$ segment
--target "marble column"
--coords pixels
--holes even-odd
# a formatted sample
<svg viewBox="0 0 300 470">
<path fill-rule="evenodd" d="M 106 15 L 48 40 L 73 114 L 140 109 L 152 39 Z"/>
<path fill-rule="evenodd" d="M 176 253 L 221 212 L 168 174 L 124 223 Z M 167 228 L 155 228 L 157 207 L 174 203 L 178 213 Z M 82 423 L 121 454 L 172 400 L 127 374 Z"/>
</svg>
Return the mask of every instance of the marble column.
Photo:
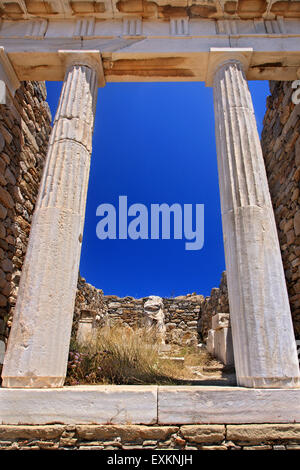
<svg viewBox="0 0 300 470">
<path fill-rule="evenodd" d="M 2 373 L 3 387 L 14 388 L 25 387 L 32 388 L 63 387 L 66 371 L 78 274 L 89 172 L 93 130 L 98 86 L 98 75 L 100 55 L 91 50 L 91 53 L 66 53 L 62 55 L 66 63 L 66 71 L 63 86 L 51 136 L 38 198 L 32 222 L 28 246 L 19 287 L 18 297 Z"/>
<path fill-rule="evenodd" d="M 268 388 L 286 388 L 299 387 L 299 368 L 288 297 L 277 232 L 259 136 L 257 129 L 253 106 L 242 62 L 233 58 L 216 64 L 213 77 L 213 84 L 215 115 L 215 123 L 224 243 L 235 363 L 238 385 L 247 387 Z"/>
</svg>

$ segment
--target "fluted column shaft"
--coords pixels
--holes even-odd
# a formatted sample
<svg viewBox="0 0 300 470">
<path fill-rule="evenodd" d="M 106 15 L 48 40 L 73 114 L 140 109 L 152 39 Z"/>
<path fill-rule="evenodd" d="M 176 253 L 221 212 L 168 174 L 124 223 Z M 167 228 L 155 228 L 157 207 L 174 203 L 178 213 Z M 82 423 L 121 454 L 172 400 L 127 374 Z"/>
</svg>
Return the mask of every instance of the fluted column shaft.
<svg viewBox="0 0 300 470">
<path fill-rule="evenodd" d="M 228 60 L 218 66 L 214 75 L 214 93 L 215 123 L 224 241 L 235 364 L 238 384 L 242 386 L 264 388 L 285 388 L 299 386 L 299 369 L 289 303 L 278 238 L 263 157 L 251 97 L 242 64 L 236 60 Z"/>
<path fill-rule="evenodd" d="M 98 86 L 96 67 L 72 61 L 67 69 L 51 136 L 38 198 L 32 222 L 28 246 L 19 287 L 18 296 L 2 374 L 4 387 L 59 387 L 63 385 L 66 372 L 80 257 L 90 162 L 93 128 Z"/>
</svg>

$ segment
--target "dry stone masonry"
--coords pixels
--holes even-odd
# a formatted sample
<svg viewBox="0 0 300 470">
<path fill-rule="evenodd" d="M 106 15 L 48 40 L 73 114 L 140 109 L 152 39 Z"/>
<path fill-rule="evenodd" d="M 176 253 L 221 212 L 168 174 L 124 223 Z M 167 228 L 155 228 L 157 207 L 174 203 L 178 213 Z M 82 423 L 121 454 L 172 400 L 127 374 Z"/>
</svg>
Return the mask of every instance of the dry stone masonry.
<svg viewBox="0 0 300 470">
<path fill-rule="evenodd" d="M 26 251 L 33 213 L 38 193 L 51 127 L 51 115 L 46 99 L 46 88 L 43 82 L 22 82 L 14 98 L 6 105 L 0 105 L 0 225 L 0 257 L 1 261 L 0 270 L 0 340 L 6 342 L 9 332 L 17 296 L 19 281 Z"/>
<path fill-rule="evenodd" d="M 57 449 L 64 450 L 150 450 L 154 449 L 161 450 L 232 450 L 300 450 L 300 424 L 283 424 L 275 425 L 271 424 L 255 425 L 194 425 L 172 426 L 119 425 L 57 425 L 31 426 L 21 425 L 17 426 L 11 425 L 0 425 L 0 450 L 53 450 Z"/>
<path fill-rule="evenodd" d="M 198 324 L 198 330 L 204 340 L 208 337 L 208 332 L 212 327 L 212 318 L 215 314 L 220 313 L 230 313 L 229 307 L 228 294 L 226 272 L 223 271 L 219 287 L 217 289 L 216 287 L 212 288 L 210 296 L 206 297 L 201 304 L 199 317 Z"/>
<path fill-rule="evenodd" d="M 73 338 L 77 335 L 78 323 L 86 321 L 87 311 L 95 318 L 98 314 L 100 317 L 107 316 L 107 322 L 111 325 L 128 326 L 134 328 L 144 326 L 144 305 L 148 297 L 137 299 L 129 296 L 122 298 L 111 295 L 104 295 L 102 290 L 96 288 L 85 281 L 80 275 L 78 281 L 73 328 Z M 200 309 L 204 298 L 202 295 L 192 294 L 171 298 L 162 298 L 165 318 L 166 334 L 167 341 L 180 345 L 197 345 L 199 341 L 199 337 L 197 329 Z M 99 323 L 95 322 L 93 326 L 99 326 Z"/>
<path fill-rule="evenodd" d="M 262 135 L 262 146 L 272 201 L 275 215 L 287 285 L 296 338 L 300 339 L 300 184 L 300 105 L 293 104 L 291 97 L 293 91 L 291 82 L 279 82 L 271 81 L 270 86 L 271 94 L 268 98 L 263 130 Z"/>
</svg>

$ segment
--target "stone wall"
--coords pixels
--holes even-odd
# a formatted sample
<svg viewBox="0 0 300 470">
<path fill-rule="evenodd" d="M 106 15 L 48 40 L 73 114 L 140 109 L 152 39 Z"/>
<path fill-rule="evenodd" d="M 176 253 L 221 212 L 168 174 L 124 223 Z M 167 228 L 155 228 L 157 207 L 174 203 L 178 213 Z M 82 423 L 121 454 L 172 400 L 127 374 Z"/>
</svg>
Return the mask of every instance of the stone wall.
<svg viewBox="0 0 300 470">
<path fill-rule="evenodd" d="M 198 323 L 198 328 L 201 335 L 203 339 L 207 338 L 208 332 L 212 327 L 212 318 L 215 314 L 220 313 L 229 313 L 229 306 L 227 284 L 226 276 L 226 272 L 224 271 L 221 278 L 220 285 L 218 288 L 212 288 L 210 296 L 205 298 L 201 305 L 199 318 Z"/>
<path fill-rule="evenodd" d="M 0 425 L 0 449 L 23 450 L 47 450 L 51 449 L 80 450 L 145 450 L 162 449 L 170 450 L 174 449 L 191 450 L 300 450 L 300 424 L 273 424 L 207 425 L 161 426 L 129 425 L 56 425 L 31 426 L 25 425 Z"/>
<path fill-rule="evenodd" d="M 292 93 L 291 82 L 273 82 L 269 83 L 271 94 L 267 100 L 267 108 L 264 120 L 264 126 L 262 134 L 262 145 L 271 196 L 275 214 L 285 273 L 293 319 L 295 334 L 300 339 L 300 200 L 299 196 L 300 166 L 300 105 L 293 105 L 291 97 Z"/>
<path fill-rule="evenodd" d="M 46 99 L 46 88 L 44 82 L 23 82 L 9 105 L 0 105 L 0 259 L 0 340 L 6 340 L 11 322 L 13 310 L 15 304 L 22 265 L 26 251 L 31 221 L 37 196 L 51 128 L 51 115 Z"/>
<path fill-rule="evenodd" d="M 103 295 L 102 291 L 87 283 L 84 279 L 79 276 L 77 293 L 75 307 L 73 334 L 76 332 L 78 321 L 80 317 L 80 312 L 89 309 L 94 310 L 100 313 L 107 313 L 111 324 L 126 324 L 132 327 L 143 326 L 143 306 L 148 297 L 137 299 L 129 296 L 122 298 L 112 295 Z M 201 304 L 205 300 L 203 296 L 194 293 L 172 298 L 163 298 L 166 327 L 167 327 L 167 339 L 171 340 L 176 343 L 188 343 L 190 338 L 194 336 L 197 338 L 197 326 Z"/>
</svg>

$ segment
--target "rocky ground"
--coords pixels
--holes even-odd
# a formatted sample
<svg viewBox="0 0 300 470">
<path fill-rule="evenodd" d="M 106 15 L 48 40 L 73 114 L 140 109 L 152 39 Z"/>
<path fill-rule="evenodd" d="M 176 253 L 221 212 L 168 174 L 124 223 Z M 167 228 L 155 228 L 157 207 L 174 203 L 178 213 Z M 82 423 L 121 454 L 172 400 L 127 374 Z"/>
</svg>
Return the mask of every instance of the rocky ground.
<svg viewBox="0 0 300 470">
<path fill-rule="evenodd" d="M 174 364 L 174 378 L 180 380 L 183 384 L 200 385 L 209 385 L 232 386 L 236 385 L 236 378 L 235 371 L 233 366 L 226 366 L 210 355 L 203 344 L 201 348 L 181 348 L 177 345 L 173 344 L 169 344 L 162 348 L 161 355 L 162 359 L 166 361 L 172 361 Z"/>
</svg>

